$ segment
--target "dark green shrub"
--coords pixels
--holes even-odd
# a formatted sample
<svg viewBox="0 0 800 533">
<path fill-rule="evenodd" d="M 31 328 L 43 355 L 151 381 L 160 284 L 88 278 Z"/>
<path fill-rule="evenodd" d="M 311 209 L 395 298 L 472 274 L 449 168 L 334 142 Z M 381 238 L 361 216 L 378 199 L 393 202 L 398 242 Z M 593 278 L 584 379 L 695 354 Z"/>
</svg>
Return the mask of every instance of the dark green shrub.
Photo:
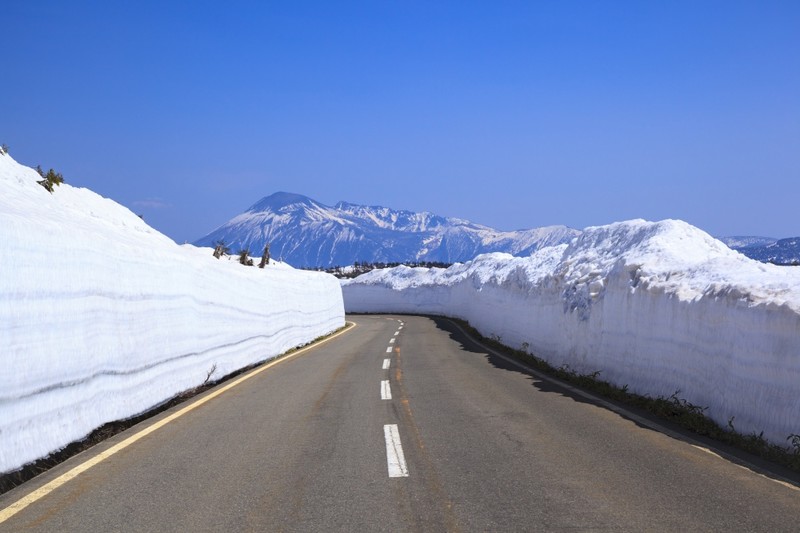
<svg viewBox="0 0 800 533">
<path fill-rule="evenodd" d="M 54 186 L 58 186 L 64 182 L 63 176 L 59 173 L 55 172 L 52 168 L 45 174 L 41 168 L 41 167 L 37 165 L 36 169 L 40 176 L 45 179 L 36 182 L 41 185 L 52 194 Z"/>
</svg>

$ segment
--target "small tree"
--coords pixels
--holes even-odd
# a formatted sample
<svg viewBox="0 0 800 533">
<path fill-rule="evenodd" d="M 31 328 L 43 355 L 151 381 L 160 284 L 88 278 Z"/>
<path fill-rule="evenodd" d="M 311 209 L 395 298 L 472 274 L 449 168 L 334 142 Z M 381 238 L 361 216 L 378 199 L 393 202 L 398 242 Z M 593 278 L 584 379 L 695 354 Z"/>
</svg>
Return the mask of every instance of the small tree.
<svg viewBox="0 0 800 533">
<path fill-rule="evenodd" d="M 40 176 L 41 176 L 45 179 L 36 182 L 41 185 L 47 190 L 51 193 L 53 192 L 53 187 L 59 185 L 64 182 L 63 176 L 59 173 L 56 173 L 52 168 L 45 174 L 42 170 L 40 166 L 37 166 L 36 169 Z"/>
<path fill-rule="evenodd" d="M 1 146 L 0 144 L 0 155 L 4 155 L 8 154 L 9 149 L 8 147 L 4 142 Z"/>
<path fill-rule="evenodd" d="M 270 245 L 268 242 L 265 246 L 265 247 L 259 267 L 263 269 L 265 266 L 269 264 L 270 258 Z"/>
<path fill-rule="evenodd" d="M 247 266 L 253 266 L 253 260 L 249 258 L 249 250 L 250 249 L 246 248 L 239 251 L 238 256 L 239 254 L 239 260 L 240 264 Z"/>
<path fill-rule="evenodd" d="M 215 243 L 215 249 L 212 255 L 219 260 L 223 255 L 228 255 L 230 252 L 229 247 L 225 244 L 224 240 L 220 240 Z"/>
</svg>

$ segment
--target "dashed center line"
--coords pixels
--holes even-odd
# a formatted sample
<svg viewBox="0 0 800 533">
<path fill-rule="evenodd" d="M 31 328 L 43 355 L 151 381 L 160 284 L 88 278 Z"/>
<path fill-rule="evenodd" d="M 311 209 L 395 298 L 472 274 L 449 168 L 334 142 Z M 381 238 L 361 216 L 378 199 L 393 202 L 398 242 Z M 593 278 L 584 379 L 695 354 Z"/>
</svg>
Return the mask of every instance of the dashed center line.
<svg viewBox="0 0 800 533">
<path fill-rule="evenodd" d="M 404 457 L 397 424 L 388 424 L 384 426 L 384 433 L 386 446 L 388 477 L 409 477 L 408 468 Z M 390 380 L 381 380 L 381 400 L 392 400 L 390 384 Z M 386 352 L 391 354 L 395 339 L 403 328 L 403 322 L 398 320 L 399 326 L 390 340 Z M 384 358 L 382 368 L 384 370 L 389 370 L 391 365 L 391 358 Z"/>
<path fill-rule="evenodd" d="M 389 477 L 409 477 L 408 468 L 405 461 L 400 439 L 398 428 L 397 424 L 384 425 L 384 431 L 386 446 L 388 473 Z"/>
</svg>

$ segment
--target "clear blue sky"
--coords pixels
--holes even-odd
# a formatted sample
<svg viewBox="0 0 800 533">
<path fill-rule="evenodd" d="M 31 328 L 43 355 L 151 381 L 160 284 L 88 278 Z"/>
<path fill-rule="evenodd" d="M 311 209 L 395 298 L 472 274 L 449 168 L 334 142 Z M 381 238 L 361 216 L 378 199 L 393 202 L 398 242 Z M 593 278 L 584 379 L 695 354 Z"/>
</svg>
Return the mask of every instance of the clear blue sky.
<svg viewBox="0 0 800 533">
<path fill-rule="evenodd" d="M 800 236 L 800 3 L 796 1 L 529 1 L 201 2 L 3 0 L 0 12 L 0 140 L 20 163 L 59 169 L 70 184 L 88 187 L 127 206 L 178 242 L 199 238 L 270 193 L 281 190 L 304 194 L 329 205 L 341 200 L 457 216 L 506 230 L 563 223 L 578 228 L 632 218 L 681 218 L 715 235 Z"/>
</svg>

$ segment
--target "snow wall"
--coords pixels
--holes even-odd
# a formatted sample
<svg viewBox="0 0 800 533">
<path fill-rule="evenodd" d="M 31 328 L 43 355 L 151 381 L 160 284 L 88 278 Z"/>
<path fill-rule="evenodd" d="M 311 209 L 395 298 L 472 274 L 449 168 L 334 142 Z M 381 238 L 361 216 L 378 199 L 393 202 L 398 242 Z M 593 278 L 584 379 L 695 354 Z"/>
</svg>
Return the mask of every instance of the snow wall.
<svg viewBox="0 0 800 533">
<path fill-rule="evenodd" d="M 668 397 L 680 389 L 679 397 L 709 409 L 706 413 L 725 428 L 731 416 L 738 432 L 764 432 L 765 438 L 784 446 L 790 433 L 800 433 L 800 267 L 779 267 L 750 260 L 686 222 L 670 220 L 655 223 L 638 220 L 587 229 L 570 243 L 543 249 L 524 259 L 504 254 L 489 254 L 445 270 L 401 267 L 373 272 L 342 282 L 346 311 L 436 314 L 466 319 L 485 336 L 498 336 L 505 345 L 526 349 L 557 367 L 567 365 L 581 373 L 600 371 L 601 378 L 641 394 Z"/>
<path fill-rule="evenodd" d="M 334 276 L 302 271 L 274 262 L 264 269 L 242 266 L 234 259 L 214 259 L 211 249 L 178 245 L 150 227 L 129 210 L 90 191 L 63 184 L 51 194 L 35 182 L 42 178 L 32 169 L 19 165 L 10 156 L 0 154 L 0 307 L 0 473 L 7 473 L 80 439 L 104 423 L 135 416 L 204 381 L 213 367 L 212 379 L 275 356 L 345 325 L 341 289 Z"/>
</svg>

